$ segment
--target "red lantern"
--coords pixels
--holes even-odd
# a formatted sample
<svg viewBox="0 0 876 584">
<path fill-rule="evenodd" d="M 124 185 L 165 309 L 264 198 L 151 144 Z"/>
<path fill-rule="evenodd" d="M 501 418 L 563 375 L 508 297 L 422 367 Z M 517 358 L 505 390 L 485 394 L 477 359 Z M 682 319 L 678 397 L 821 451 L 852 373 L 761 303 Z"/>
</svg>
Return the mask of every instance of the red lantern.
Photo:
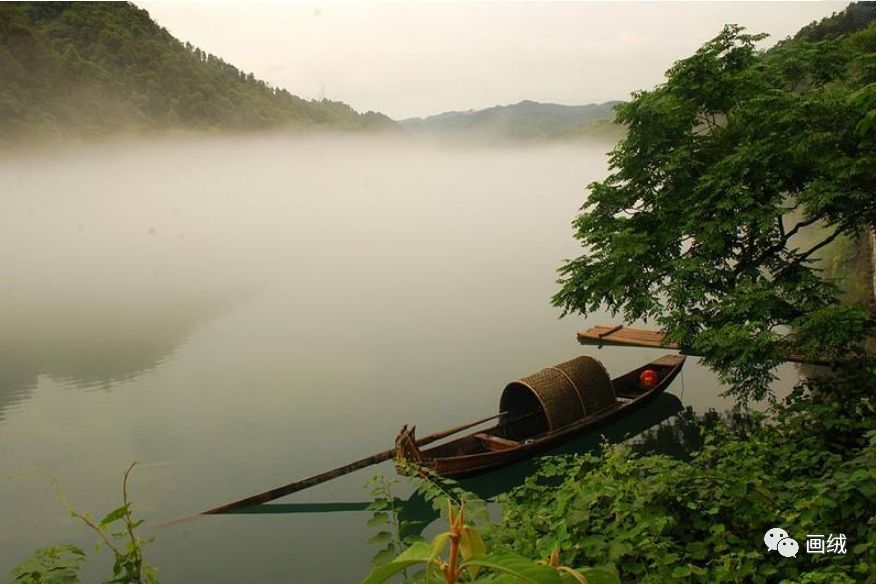
<svg viewBox="0 0 876 584">
<path fill-rule="evenodd" d="M 650 369 L 646 369 L 640 374 L 639 381 L 642 387 L 646 389 L 650 389 L 656 386 L 658 382 L 658 376 L 655 371 Z"/>
</svg>

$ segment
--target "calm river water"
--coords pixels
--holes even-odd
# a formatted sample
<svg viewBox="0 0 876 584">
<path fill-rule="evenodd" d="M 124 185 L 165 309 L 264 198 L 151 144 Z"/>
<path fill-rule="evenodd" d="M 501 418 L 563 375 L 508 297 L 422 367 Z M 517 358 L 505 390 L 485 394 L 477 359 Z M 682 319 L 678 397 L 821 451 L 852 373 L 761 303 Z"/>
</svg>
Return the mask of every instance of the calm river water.
<svg viewBox="0 0 876 584">
<path fill-rule="evenodd" d="M 574 333 L 584 320 L 564 318 L 549 303 L 559 262 L 578 253 L 569 224 L 585 197 L 587 182 L 605 176 L 607 144 L 524 148 L 454 149 L 378 139 L 327 138 L 296 140 L 275 137 L 118 144 L 0 160 L 0 411 L 0 574 L 5 574 L 37 547 L 68 541 L 91 547 L 92 535 L 67 514 L 50 481 L 56 477 L 69 504 L 101 516 L 118 501 L 122 470 L 133 460 L 141 461 L 130 483 L 136 512 L 152 523 L 188 514 L 386 449 L 402 423 L 416 423 L 422 435 L 495 412 L 505 382 L 594 349 L 577 346 Z M 363 482 L 377 471 L 371 468 L 284 499 L 283 513 L 214 517 L 147 531 L 158 538 L 147 553 L 166 583 L 288 582 L 313 584 L 357 582 L 368 571 L 367 512 L 307 504 L 367 502 Z M 617 439 L 666 417 L 682 403 L 700 409 L 724 406 L 715 377 L 691 360 L 668 398 L 627 425 L 605 430 Z M 615 376 L 661 351 L 605 348 L 597 354 Z M 487 492 L 505 489 L 529 467 L 520 467 L 475 483 Z M 90 561 L 85 580 L 94 582 L 107 563 Z M 612 322 L 598 314 L 588 324 Z M 572 446 L 586 449 L 593 437 Z M 391 464 L 375 469 L 392 475 Z"/>
</svg>

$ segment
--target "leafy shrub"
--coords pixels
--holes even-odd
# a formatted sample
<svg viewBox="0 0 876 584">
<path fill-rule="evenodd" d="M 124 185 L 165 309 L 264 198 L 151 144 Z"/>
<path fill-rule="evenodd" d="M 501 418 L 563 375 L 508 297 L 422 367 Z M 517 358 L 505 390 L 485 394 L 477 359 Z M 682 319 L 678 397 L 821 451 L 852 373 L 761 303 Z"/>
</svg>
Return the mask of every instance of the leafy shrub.
<svg viewBox="0 0 876 584">
<path fill-rule="evenodd" d="M 725 421 L 703 431 L 702 447 L 687 457 L 637 453 L 632 446 L 607 444 L 602 454 L 545 458 L 539 472 L 502 500 L 503 520 L 490 531 L 488 541 L 502 549 L 529 556 L 543 555 L 556 546 L 571 564 L 613 564 L 625 581 L 664 582 L 675 580 L 767 582 L 782 579 L 811 582 L 856 582 L 871 578 L 876 552 L 876 520 L 872 503 L 876 494 L 876 404 L 873 381 L 876 371 L 869 362 L 832 378 L 820 378 L 802 383 L 786 403 L 773 405 L 762 423 L 739 430 Z M 762 542 L 763 534 L 773 526 L 781 526 L 800 542 L 812 533 L 842 532 L 848 537 L 848 553 L 841 555 L 799 554 L 796 559 L 767 554 Z"/>
</svg>

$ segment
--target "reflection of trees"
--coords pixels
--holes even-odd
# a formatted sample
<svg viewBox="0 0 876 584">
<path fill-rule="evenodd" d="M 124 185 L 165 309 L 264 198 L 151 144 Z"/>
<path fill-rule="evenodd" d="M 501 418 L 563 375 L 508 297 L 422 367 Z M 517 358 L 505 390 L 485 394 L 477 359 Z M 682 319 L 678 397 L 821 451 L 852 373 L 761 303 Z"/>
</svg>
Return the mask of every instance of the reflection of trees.
<svg viewBox="0 0 876 584">
<path fill-rule="evenodd" d="M 705 443 L 705 432 L 719 428 L 725 428 L 742 441 L 748 440 L 750 434 L 761 426 L 760 417 L 749 412 L 731 410 L 724 413 L 711 409 L 699 414 L 689 406 L 677 415 L 641 434 L 634 443 L 634 449 L 643 455 L 656 454 L 663 454 L 688 461 L 694 453 L 700 451 Z"/>
<path fill-rule="evenodd" d="M 47 306 L 45 301 L 34 303 L 4 317 L 0 331 L 0 419 L 8 407 L 26 399 L 36 385 L 38 376 L 45 375 L 83 387 L 107 387 L 115 382 L 133 378 L 155 367 L 170 356 L 192 331 L 222 309 L 228 303 L 215 300 L 182 296 L 174 299 L 163 298 L 157 302 L 127 303 L 98 303 L 85 300 L 64 302 L 63 307 Z"/>
</svg>

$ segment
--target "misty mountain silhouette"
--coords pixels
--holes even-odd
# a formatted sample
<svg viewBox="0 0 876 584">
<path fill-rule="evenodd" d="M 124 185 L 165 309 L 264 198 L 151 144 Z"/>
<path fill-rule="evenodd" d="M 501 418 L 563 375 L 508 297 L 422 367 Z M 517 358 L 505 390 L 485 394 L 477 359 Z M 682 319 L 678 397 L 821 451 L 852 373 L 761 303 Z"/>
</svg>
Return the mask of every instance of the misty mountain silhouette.
<svg viewBox="0 0 876 584">
<path fill-rule="evenodd" d="M 613 122 L 614 108 L 621 101 L 613 101 L 582 105 L 565 105 L 525 100 L 515 104 L 496 106 L 481 110 L 453 111 L 422 118 L 409 118 L 399 122 L 403 127 L 416 134 L 425 134 L 520 140 L 542 140 L 610 137 L 615 138 L 622 134 L 623 128 Z"/>
</svg>

